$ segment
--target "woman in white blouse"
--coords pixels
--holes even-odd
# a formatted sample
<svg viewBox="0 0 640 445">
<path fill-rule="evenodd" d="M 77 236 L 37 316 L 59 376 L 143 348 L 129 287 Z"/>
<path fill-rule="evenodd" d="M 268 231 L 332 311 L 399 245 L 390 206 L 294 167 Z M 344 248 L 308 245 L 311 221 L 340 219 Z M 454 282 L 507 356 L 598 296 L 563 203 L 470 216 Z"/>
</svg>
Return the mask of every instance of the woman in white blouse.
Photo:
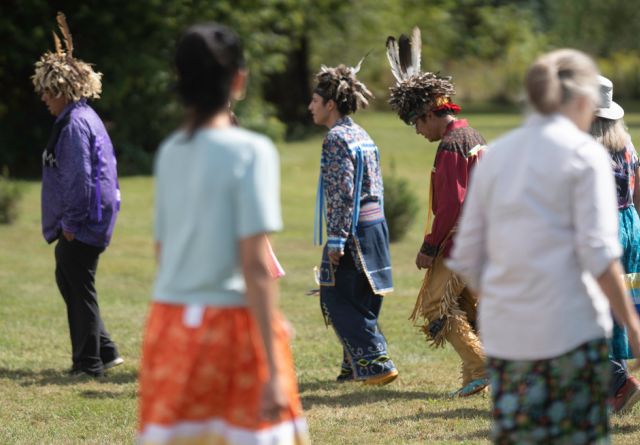
<svg viewBox="0 0 640 445">
<path fill-rule="evenodd" d="M 487 357 L 492 389 L 494 427 L 492 432 L 495 443 L 594 443 L 607 440 L 609 432 L 606 402 L 609 365 L 606 338 L 612 327 L 610 307 L 619 322 L 627 327 L 631 347 L 637 354 L 640 343 L 640 323 L 622 282 L 615 187 L 606 150 L 587 134 L 598 100 L 597 68 L 589 57 L 578 51 L 564 49 L 544 54 L 530 68 L 525 79 L 528 98 L 535 111 L 522 126 L 491 144 L 472 179 L 449 267 L 463 276 L 480 295 L 479 326 Z"/>
</svg>

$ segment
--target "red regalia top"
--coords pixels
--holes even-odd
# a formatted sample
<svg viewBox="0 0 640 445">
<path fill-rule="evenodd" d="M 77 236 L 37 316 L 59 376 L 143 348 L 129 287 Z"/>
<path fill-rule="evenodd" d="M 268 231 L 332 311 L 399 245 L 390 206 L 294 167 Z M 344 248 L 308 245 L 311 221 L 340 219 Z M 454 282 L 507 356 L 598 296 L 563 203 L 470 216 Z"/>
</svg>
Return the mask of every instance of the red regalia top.
<svg viewBox="0 0 640 445">
<path fill-rule="evenodd" d="M 447 127 L 437 150 L 431 175 L 431 210 L 433 214 L 433 222 L 430 233 L 425 236 L 421 252 L 430 256 L 435 256 L 443 249 L 445 259 L 449 255 L 453 242 L 452 234 L 455 229 L 467 191 L 471 171 L 477 162 L 486 143 L 484 139 L 479 132 L 469 126 L 466 119 L 452 121 Z"/>
</svg>

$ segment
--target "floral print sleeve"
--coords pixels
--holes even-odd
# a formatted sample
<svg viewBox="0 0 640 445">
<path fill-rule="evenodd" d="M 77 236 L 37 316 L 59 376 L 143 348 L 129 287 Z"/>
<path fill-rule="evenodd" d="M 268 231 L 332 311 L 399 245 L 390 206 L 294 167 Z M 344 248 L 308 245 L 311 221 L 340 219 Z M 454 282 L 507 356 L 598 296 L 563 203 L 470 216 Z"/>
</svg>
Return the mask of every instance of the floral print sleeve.
<svg viewBox="0 0 640 445">
<path fill-rule="evenodd" d="M 347 144 L 344 139 L 334 132 L 329 132 L 324 140 L 322 149 L 321 166 L 325 194 L 327 226 L 327 244 L 329 250 L 343 251 L 351 229 L 354 203 L 354 177 L 355 171 L 354 160 Z"/>
<path fill-rule="evenodd" d="M 623 150 L 617 151 L 608 151 L 612 161 L 612 166 L 616 184 L 618 203 L 618 208 L 623 209 L 628 207 L 633 204 L 633 195 L 635 188 L 635 183 L 637 179 L 635 173 L 638 167 L 638 158 L 633 145 L 630 142 Z"/>
</svg>

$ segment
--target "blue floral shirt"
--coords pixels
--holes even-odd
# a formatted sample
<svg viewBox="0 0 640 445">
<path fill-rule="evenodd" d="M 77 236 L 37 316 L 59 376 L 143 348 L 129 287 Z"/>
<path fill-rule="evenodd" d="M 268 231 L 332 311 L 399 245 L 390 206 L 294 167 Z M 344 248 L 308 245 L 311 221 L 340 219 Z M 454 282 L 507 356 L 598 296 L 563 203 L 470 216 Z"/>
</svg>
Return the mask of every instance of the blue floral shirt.
<svg viewBox="0 0 640 445">
<path fill-rule="evenodd" d="M 358 143 L 373 146 L 373 149 L 363 151 L 363 177 L 361 193 L 361 203 L 378 201 L 382 203 L 383 193 L 383 184 L 379 161 L 379 152 L 367 132 L 348 117 L 343 117 L 337 121 L 327 134 L 323 142 L 321 160 L 321 172 L 324 185 L 324 193 L 326 205 L 327 231 L 327 243 L 330 250 L 343 250 L 351 232 L 354 207 L 356 153 L 350 148 L 350 144 Z"/>
<path fill-rule="evenodd" d="M 623 150 L 615 152 L 609 151 L 616 184 L 618 203 L 618 209 L 624 209 L 633 205 L 633 192 L 635 188 L 635 173 L 638 168 L 638 158 L 633 145 L 630 141 Z"/>
</svg>

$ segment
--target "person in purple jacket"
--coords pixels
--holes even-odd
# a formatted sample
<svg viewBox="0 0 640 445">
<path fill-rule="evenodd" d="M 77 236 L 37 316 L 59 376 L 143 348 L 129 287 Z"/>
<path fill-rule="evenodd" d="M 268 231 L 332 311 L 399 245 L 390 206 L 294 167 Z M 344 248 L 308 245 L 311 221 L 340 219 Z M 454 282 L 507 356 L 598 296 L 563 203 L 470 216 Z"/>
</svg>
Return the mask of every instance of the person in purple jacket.
<svg viewBox="0 0 640 445">
<path fill-rule="evenodd" d="M 35 89 L 56 119 L 49 141 L 42 155 L 43 168 L 42 189 L 42 227 L 44 237 L 49 244 L 55 242 L 56 282 L 66 304 L 72 348 L 72 374 L 101 377 L 105 370 L 123 363 L 115 344 L 107 332 L 100 315 L 95 280 L 99 256 L 109 244 L 119 208 L 120 197 L 113 145 L 101 119 L 87 103 L 87 99 L 99 98 L 101 90 L 101 73 L 94 72 L 90 65 L 73 57 L 73 45 L 64 14 L 58 13 L 57 19 L 65 45 L 65 50 L 54 32 L 56 51 L 44 53 L 35 65 L 35 73 L 32 78 Z"/>
</svg>

